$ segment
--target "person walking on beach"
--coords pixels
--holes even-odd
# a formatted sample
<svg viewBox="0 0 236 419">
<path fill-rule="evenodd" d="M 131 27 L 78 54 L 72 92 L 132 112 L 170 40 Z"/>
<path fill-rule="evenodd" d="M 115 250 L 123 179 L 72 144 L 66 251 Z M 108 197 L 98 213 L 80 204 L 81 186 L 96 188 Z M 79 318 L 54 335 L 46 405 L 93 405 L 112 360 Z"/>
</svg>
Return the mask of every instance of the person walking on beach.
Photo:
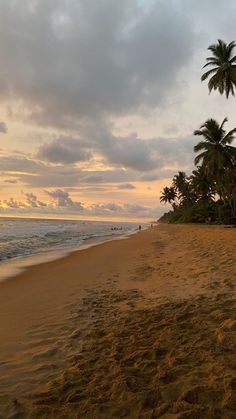
<svg viewBox="0 0 236 419">
<path fill-rule="evenodd" d="M 139 231 L 141 231 L 141 225 L 139 225 Z"/>
</svg>

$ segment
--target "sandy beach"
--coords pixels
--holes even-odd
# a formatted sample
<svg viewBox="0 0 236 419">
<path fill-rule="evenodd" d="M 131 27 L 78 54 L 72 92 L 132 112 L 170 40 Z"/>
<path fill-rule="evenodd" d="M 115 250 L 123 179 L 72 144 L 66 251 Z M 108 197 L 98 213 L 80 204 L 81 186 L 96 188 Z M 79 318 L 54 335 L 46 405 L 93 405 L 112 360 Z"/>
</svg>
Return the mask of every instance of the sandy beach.
<svg viewBox="0 0 236 419">
<path fill-rule="evenodd" d="M 161 418 L 165 419 L 206 418 L 236 418 L 236 230 L 221 226 L 187 225 L 161 225 L 132 236 L 127 239 L 110 242 L 73 253 L 65 258 L 31 267 L 26 272 L 0 284 L 0 418 Z"/>
</svg>

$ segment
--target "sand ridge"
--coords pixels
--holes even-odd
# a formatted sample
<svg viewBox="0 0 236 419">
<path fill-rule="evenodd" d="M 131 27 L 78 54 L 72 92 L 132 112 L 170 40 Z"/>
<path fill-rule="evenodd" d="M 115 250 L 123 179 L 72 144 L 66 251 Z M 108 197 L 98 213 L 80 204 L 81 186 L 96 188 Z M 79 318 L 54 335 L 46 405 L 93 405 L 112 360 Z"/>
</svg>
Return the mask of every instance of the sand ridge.
<svg viewBox="0 0 236 419">
<path fill-rule="evenodd" d="M 54 317 L 51 324 L 40 319 L 26 331 L 21 349 L 9 359 L 5 358 L 1 364 L 0 411 L 4 417 L 87 418 L 195 418 L 234 418 L 236 413 L 236 301 L 235 297 L 236 251 L 236 233 L 219 227 L 195 226 L 161 226 L 136 236 L 130 240 L 112 245 L 113 267 L 110 271 L 109 264 L 100 272 L 94 267 L 94 275 L 98 277 L 96 283 L 78 290 L 73 289 L 68 300 L 64 301 L 63 316 Z M 98 255 L 100 259 L 103 250 L 111 249 L 109 244 L 101 248 Z"/>
</svg>

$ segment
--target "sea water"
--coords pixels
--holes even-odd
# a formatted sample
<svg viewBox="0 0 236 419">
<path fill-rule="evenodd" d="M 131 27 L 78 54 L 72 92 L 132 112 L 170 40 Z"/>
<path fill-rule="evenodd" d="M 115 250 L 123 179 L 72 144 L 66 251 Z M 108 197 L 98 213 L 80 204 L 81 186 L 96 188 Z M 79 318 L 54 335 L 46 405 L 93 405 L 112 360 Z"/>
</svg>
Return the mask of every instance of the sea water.
<svg viewBox="0 0 236 419">
<path fill-rule="evenodd" d="M 0 281 L 17 273 L 20 268 L 32 264 L 54 259 L 73 250 L 79 249 L 84 244 L 97 242 L 115 238 L 122 235 L 126 235 L 136 231 L 138 227 L 137 223 L 125 222 L 84 221 L 72 220 L 27 219 L 18 218 L 0 218 Z"/>
</svg>

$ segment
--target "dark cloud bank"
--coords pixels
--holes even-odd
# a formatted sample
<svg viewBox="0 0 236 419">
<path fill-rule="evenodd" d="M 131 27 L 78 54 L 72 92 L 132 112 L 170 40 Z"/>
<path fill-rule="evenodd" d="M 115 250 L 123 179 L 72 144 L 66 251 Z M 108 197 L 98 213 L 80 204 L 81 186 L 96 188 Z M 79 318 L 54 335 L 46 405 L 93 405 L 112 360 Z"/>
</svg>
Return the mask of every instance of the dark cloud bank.
<svg viewBox="0 0 236 419">
<path fill-rule="evenodd" d="M 29 187 L 57 187 L 61 188 L 73 186 L 97 184 L 116 183 L 125 182 L 119 189 L 133 189 L 132 182 L 151 182 L 170 177 L 173 171 L 172 167 L 181 168 L 185 167 L 187 170 L 191 167 L 193 158 L 192 153 L 194 139 L 189 138 L 171 139 L 169 140 L 161 138 L 142 140 L 134 136 L 125 138 L 116 137 L 105 134 L 97 141 L 82 142 L 82 147 L 79 139 L 71 139 L 67 138 L 66 143 L 62 144 L 60 138 L 40 147 L 38 151 L 35 159 L 17 155 L 9 157 L 0 157 L 0 166 L 4 175 L 8 176 L 11 175 L 15 180 L 19 180 Z M 107 164 L 112 164 L 113 168 L 105 170 L 88 170 L 82 169 L 73 163 L 80 163 L 84 161 L 84 155 L 88 154 L 92 157 L 92 152 L 99 153 Z"/>
<path fill-rule="evenodd" d="M 58 129 L 73 130 L 79 133 L 79 140 L 67 135 L 41 146 L 38 151 L 37 158 L 54 163 L 68 164 L 90 160 L 94 151 L 100 153 L 108 163 L 117 166 L 145 172 L 159 167 L 157 148 L 163 145 L 154 140 L 144 141 L 140 138 L 129 136 L 121 139 L 113 135 L 110 119 L 122 115 L 138 113 L 167 104 L 179 89 L 178 73 L 191 61 L 196 37 L 193 31 L 191 19 L 179 1 L 172 0 L 167 1 L 146 2 L 145 7 L 136 0 L 118 0 L 81 1 L 64 0 L 30 1 L 11 0 L 1 3 L 0 22 L 1 26 L 0 49 L 0 98 L 23 104 L 28 109 L 29 119 L 43 126 L 48 125 Z"/>
<path fill-rule="evenodd" d="M 0 23 L 1 27 L 0 50 L 1 67 L 0 74 L 0 94 L 2 98 L 13 98 L 23 101 L 24 105 L 29 108 L 32 118 L 40 123 L 58 126 L 69 126 L 79 118 L 93 118 L 98 116 L 123 114 L 145 106 L 152 107 L 168 101 L 169 97 L 178 87 L 177 79 L 178 73 L 191 59 L 195 39 L 190 18 L 181 6 L 181 2 L 161 0 L 151 3 L 149 8 L 142 9 L 137 0 L 109 0 L 87 1 L 49 0 L 45 1 L 37 0 L 32 1 L 8 0 L 7 2 L 1 1 Z"/>
</svg>

